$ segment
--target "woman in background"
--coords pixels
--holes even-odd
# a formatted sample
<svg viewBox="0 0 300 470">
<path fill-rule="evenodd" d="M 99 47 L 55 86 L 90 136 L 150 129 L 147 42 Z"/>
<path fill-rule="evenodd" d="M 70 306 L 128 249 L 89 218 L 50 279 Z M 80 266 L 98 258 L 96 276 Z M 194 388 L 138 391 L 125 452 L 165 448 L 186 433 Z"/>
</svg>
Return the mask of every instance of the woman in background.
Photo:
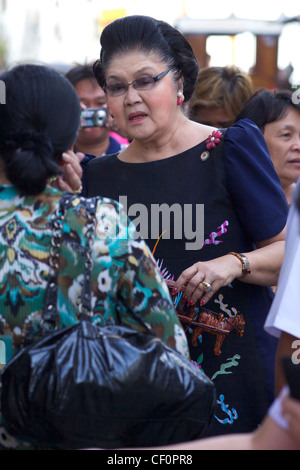
<svg viewBox="0 0 300 470">
<path fill-rule="evenodd" d="M 248 118 L 253 121 L 259 128 L 263 134 L 269 150 L 272 161 L 281 183 L 283 191 L 290 206 L 293 194 L 297 180 L 300 176 L 300 104 L 293 102 L 292 92 L 283 90 L 270 90 L 262 89 L 255 93 L 244 106 L 236 120 Z"/>
<path fill-rule="evenodd" d="M 233 65 L 228 65 L 224 67 L 208 67 L 200 70 L 194 94 L 190 101 L 188 108 L 188 116 L 194 121 L 218 128 L 226 128 L 232 126 L 236 120 L 237 116 L 245 104 L 251 96 L 253 92 L 253 87 L 251 77 L 239 68 Z"/>
</svg>

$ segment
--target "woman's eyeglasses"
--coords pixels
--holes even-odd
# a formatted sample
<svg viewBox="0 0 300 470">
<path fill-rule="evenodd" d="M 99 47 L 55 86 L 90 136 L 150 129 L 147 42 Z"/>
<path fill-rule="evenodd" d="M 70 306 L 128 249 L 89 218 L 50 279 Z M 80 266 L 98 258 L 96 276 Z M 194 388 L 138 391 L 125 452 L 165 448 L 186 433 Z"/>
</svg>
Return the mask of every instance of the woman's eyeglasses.
<svg viewBox="0 0 300 470">
<path fill-rule="evenodd" d="M 135 90 L 142 91 L 147 90 L 153 88 L 156 82 L 158 81 L 168 74 L 172 67 L 171 67 L 166 70 L 155 77 L 147 76 L 142 77 L 133 81 L 129 83 L 119 82 L 121 83 L 115 83 L 108 85 L 103 86 L 104 91 L 110 96 L 114 97 L 119 96 L 126 93 L 131 84 Z"/>
</svg>

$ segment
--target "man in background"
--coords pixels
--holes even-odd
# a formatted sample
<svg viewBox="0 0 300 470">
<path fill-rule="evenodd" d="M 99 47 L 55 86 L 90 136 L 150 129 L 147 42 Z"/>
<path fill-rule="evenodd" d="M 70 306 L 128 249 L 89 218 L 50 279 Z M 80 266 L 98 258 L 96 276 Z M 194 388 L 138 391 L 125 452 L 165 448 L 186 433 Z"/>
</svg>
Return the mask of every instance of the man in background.
<svg viewBox="0 0 300 470">
<path fill-rule="evenodd" d="M 74 146 L 74 151 L 83 153 L 85 156 L 81 162 L 83 170 L 83 176 L 82 181 L 83 189 L 81 195 L 85 195 L 85 184 L 84 171 L 88 161 L 96 157 L 100 157 L 104 155 L 113 154 L 119 152 L 129 144 L 128 140 L 113 131 L 113 122 L 108 112 L 105 93 L 99 85 L 94 75 L 92 64 L 77 64 L 66 73 L 66 77 L 72 84 L 76 90 L 83 110 L 92 108 L 94 109 L 101 108 L 107 110 L 107 120 L 103 126 L 99 125 L 90 127 L 81 127 L 79 131 L 77 139 Z"/>
</svg>

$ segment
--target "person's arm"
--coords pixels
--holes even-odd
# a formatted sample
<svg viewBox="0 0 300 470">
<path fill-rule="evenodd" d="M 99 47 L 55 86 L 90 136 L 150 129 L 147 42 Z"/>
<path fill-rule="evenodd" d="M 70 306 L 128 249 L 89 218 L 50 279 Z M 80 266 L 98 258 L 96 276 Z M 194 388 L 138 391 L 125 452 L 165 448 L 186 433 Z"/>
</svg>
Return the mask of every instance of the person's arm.
<svg viewBox="0 0 300 470">
<path fill-rule="evenodd" d="M 205 303 L 222 287 L 230 284 L 235 278 L 243 282 L 267 286 L 276 285 L 284 257 L 285 243 L 285 230 L 288 212 L 288 205 L 272 162 L 263 135 L 255 124 L 248 120 L 242 120 L 227 130 L 224 139 L 224 166 L 228 191 L 245 233 L 257 249 L 243 253 L 249 260 L 251 272 L 243 277 L 241 260 L 232 255 L 225 254 L 221 257 L 204 262 L 198 262 L 181 273 L 175 284 L 177 291 L 185 289 L 185 296 L 192 304 L 201 298 L 201 302 Z M 202 280 L 211 285 L 212 291 L 203 296 L 204 290 Z"/>
<path fill-rule="evenodd" d="M 220 436 L 195 440 L 193 441 L 155 448 L 158 450 L 171 450 L 176 451 L 180 450 L 184 451 L 195 450 L 300 450 L 300 402 L 290 399 L 287 395 L 289 389 L 285 389 L 279 397 L 272 404 L 267 415 L 259 427 L 253 433 L 246 433 Z M 284 415 L 288 412 L 292 414 L 287 422 Z"/>
<path fill-rule="evenodd" d="M 271 335 L 279 338 L 276 360 L 275 373 L 275 393 L 278 394 L 286 382 L 281 359 L 294 356 L 295 360 L 299 361 L 300 341 L 300 332 L 299 311 L 298 307 L 300 299 L 300 292 L 299 288 L 300 284 L 300 221 L 299 212 L 296 203 L 300 188 L 300 179 L 295 190 L 293 201 L 290 208 L 287 225 L 285 257 L 280 273 L 276 294 L 274 298 L 264 326 L 265 330 Z"/>
<path fill-rule="evenodd" d="M 294 432 L 290 432 L 280 426 L 269 416 L 265 418 L 261 426 L 255 431 L 251 433 L 234 434 L 230 435 L 225 435 L 201 439 L 172 445 L 153 448 L 145 448 L 142 450 L 160 450 L 174 451 L 209 450 L 300 450 L 299 436 L 300 426 L 295 413 L 294 417 L 295 421 L 295 432 L 298 431 L 298 435 L 294 436 Z M 299 403 L 298 408 L 300 407 Z"/>
<path fill-rule="evenodd" d="M 250 252 L 245 252 L 250 264 L 251 273 L 239 279 L 243 282 L 267 286 L 277 285 L 277 283 L 281 267 L 283 262 L 285 250 L 285 229 L 273 238 L 261 242 L 257 242 L 257 249 Z M 240 263 L 239 267 L 241 271 L 241 263 L 236 257 L 236 262 Z"/>
<path fill-rule="evenodd" d="M 258 243 L 258 250 L 243 253 L 248 258 L 250 265 L 251 273 L 244 276 L 242 270 L 242 263 L 236 256 L 229 254 L 223 256 L 209 261 L 196 263 L 182 272 L 175 284 L 175 288 L 179 291 L 184 288 L 184 294 L 188 301 L 195 303 L 200 297 L 203 304 L 207 302 L 221 287 L 229 285 L 234 279 L 238 279 L 243 282 L 266 286 L 276 285 L 284 256 L 285 244 L 284 236 L 285 229 L 280 234 L 264 242 Z M 212 288 L 211 292 L 204 293 L 204 287 L 202 281 L 209 283 Z"/>
<path fill-rule="evenodd" d="M 175 445 L 158 448 L 160 450 L 186 451 L 191 450 L 299 450 L 299 446 L 295 440 L 286 430 L 282 428 L 268 416 L 267 416 L 258 430 L 252 433 L 235 434 L 231 435 L 225 435 L 209 438 L 202 439 L 184 443 L 180 443 Z"/>
</svg>

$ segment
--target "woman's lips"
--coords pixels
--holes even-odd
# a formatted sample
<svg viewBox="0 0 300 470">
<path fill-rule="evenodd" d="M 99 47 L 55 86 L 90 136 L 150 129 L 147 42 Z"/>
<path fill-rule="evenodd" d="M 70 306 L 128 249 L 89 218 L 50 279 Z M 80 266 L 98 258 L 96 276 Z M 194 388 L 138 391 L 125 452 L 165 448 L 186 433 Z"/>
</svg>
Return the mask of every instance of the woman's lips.
<svg viewBox="0 0 300 470">
<path fill-rule="evenodd" d="M 294 159 L 289 161 L 288 163 L 296 166 L 300 166 L 300 158 L 296 158 Z"/>
<path fill-rule="evenodd" d="M 128 117 L 129 121 L 132 122 L 137 122 L 142 120 L 146 118 L 148 116 L 144 113 L 140 112 L 135 112 L 137 113 L 131 113 Z"/>
</svg>

